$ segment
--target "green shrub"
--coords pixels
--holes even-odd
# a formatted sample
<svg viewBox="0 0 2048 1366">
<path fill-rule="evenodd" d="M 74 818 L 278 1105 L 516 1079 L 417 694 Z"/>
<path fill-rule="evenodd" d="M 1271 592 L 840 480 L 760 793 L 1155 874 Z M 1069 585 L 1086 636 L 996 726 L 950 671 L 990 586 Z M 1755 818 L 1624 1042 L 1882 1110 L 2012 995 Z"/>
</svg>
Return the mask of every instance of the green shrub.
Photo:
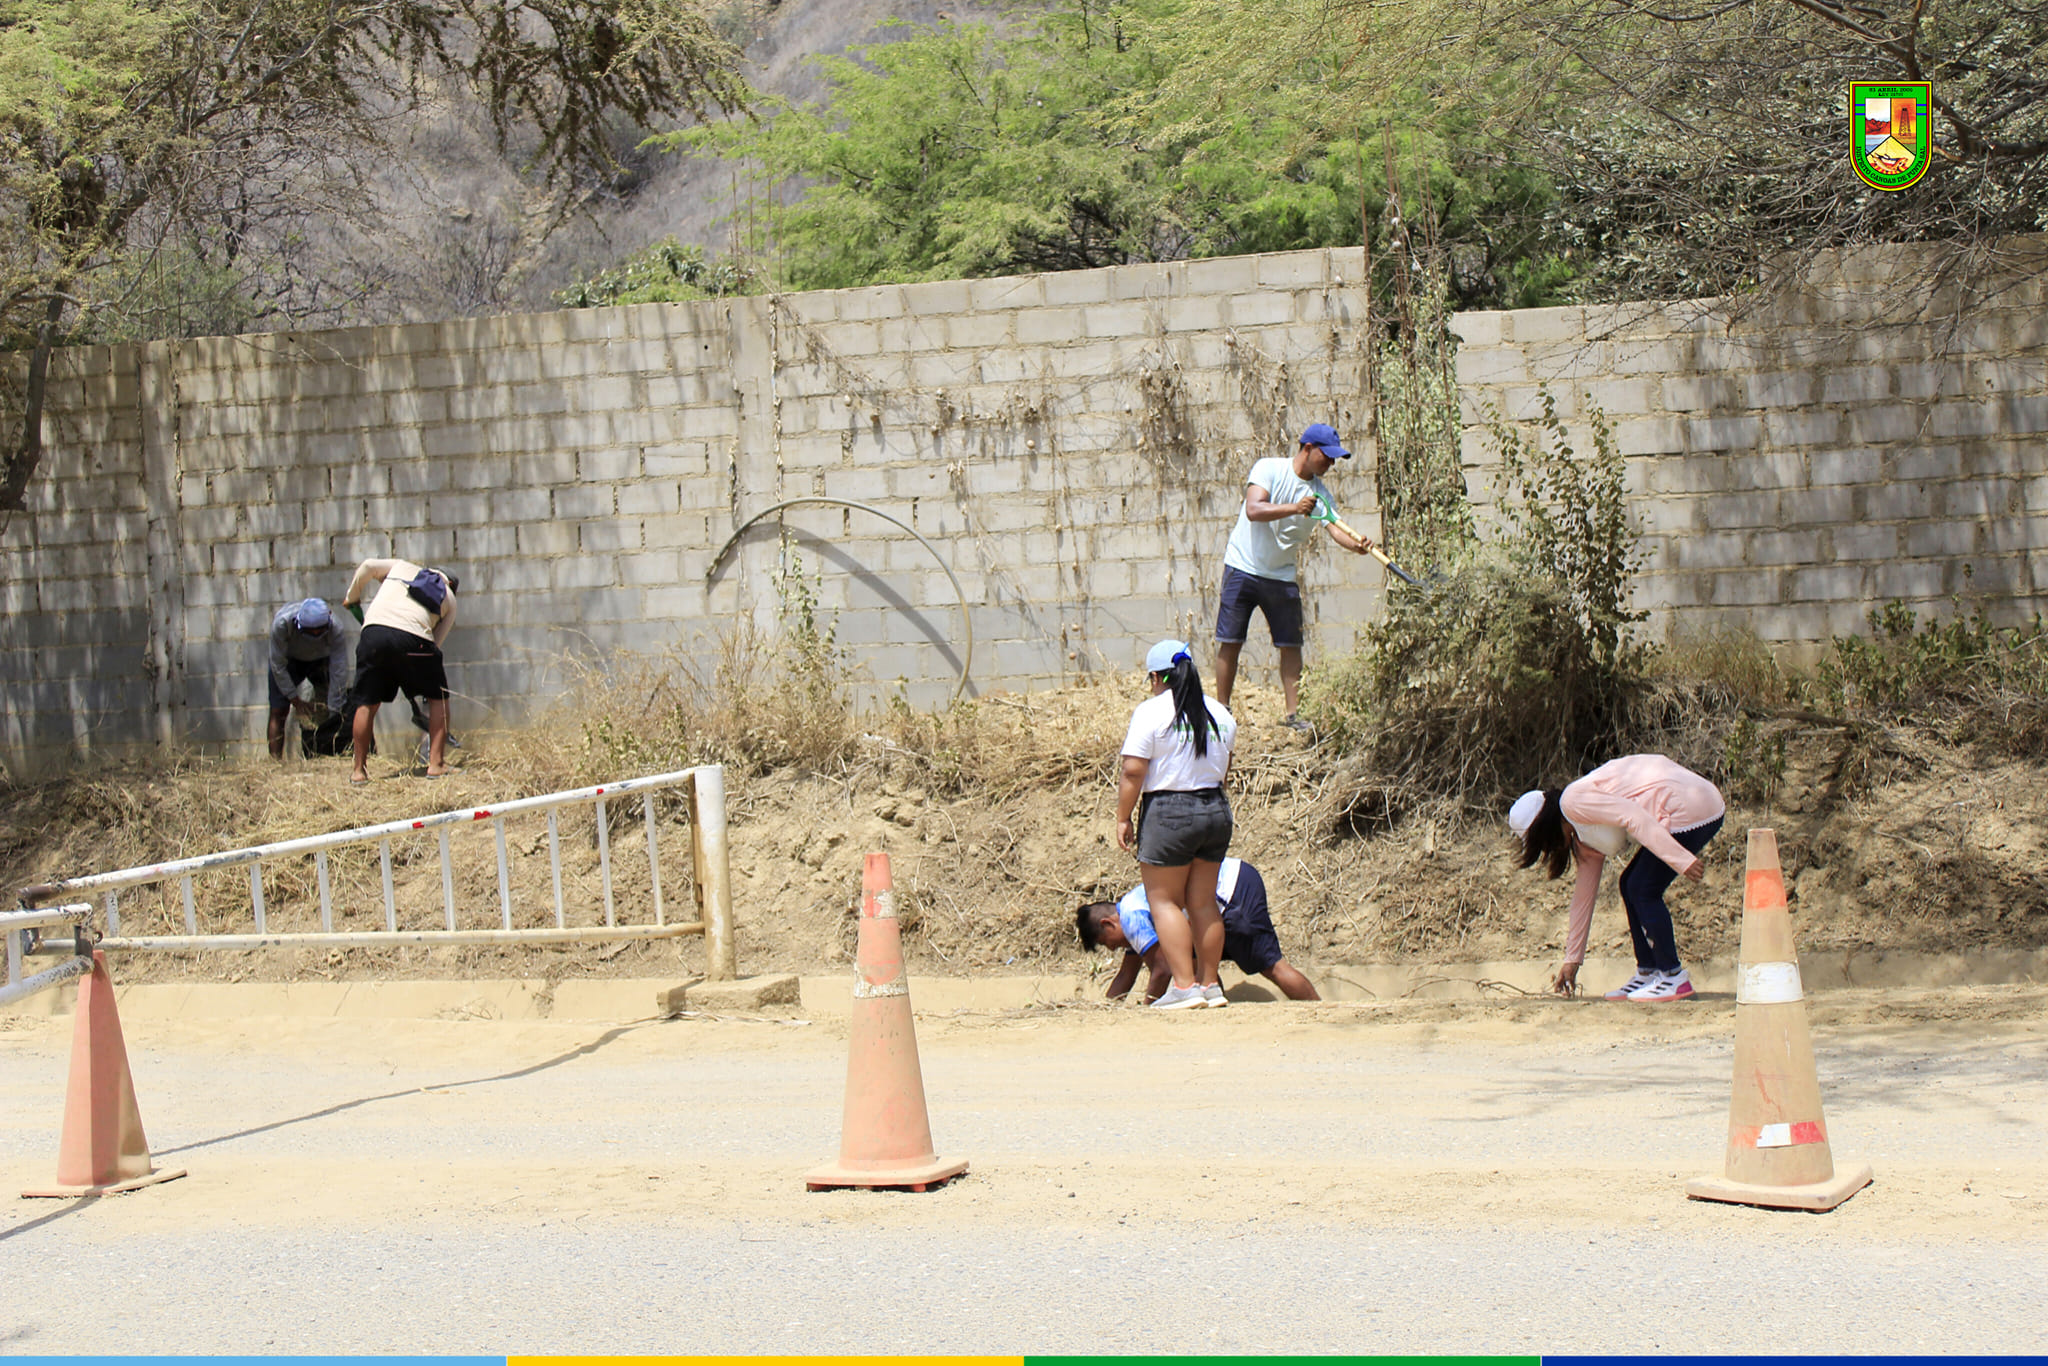
<svg viewBox="0 0 2048 1366">
<path fill-rule="evenodd" d="M 1625 507 L 1622 461 L 1603 416 L 1593 414 L 1594 451 L 1584 457 L 1574 451 L 1547 392 L 1544 418 L 1533 435 L 1495 418 L 1491 429 L 1502 458 L 1504 528 L 1498 545 L 1462 554 L 1449 572 L 1422 590 L 1396 590 L 1385 616 L 1368 628 L 1359 653 L 1309 673 L 1303 703 L 1311 719 L 1338 746 L 1363 756 L 1381 778 L 1394 780 L 1414 801 L 1441 798 L 1490 807 L 1504 794 L 1574 775 L 1613 752 L 1650 653 L 1631 638 L 1630 627 L 1644 616 L 1630 606 L 1631 576 L 1637 566 L 1636 538 Z"/>
<path fill-rule="evenodd" d="M 1964 612 L 1959 601 L 1952 619 L 1918 622 L 1913 607 L 1895 601 L 1869 614 L 1870 636 L 1836 637 L 1804 690 L 1815 709 L 1846 716 L 1868 713 L 1884 721 L 1916 720 L 1936 727 L 1958 742 L 1981 743 L 2020 754 L 2039 754 L 2048 737 L 2048 625 L 2039 614 L 2024 626 L 1995 626 L 1979 608 Z"/>
</svg>

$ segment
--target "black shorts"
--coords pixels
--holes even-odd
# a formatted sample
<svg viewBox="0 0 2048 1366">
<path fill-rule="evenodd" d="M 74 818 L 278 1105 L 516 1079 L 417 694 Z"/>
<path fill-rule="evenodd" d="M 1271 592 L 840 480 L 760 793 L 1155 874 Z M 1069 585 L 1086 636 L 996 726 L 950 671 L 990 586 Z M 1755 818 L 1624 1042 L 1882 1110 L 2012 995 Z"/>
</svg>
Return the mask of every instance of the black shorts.
<svg viewBox="0 0 2048 1366">
<path fill-rule="evenodd" d="M 1271 920 L 1265 885 L 1255 868 L 1242 866 L 1231 897 L 1223 909 L 1225 936 L 1223 955 L 1248 975 L 1264 974 L 1284 958 Z"/>
<path fill-rule="evenodd" d="M 1225 566 L 1215 633 L 1218 643 L 1241 644 L 1247 640 L 1253 608 L 1264 612 L 1274 646 L 1281 648 L 1300 648 L 1304 642 L 1302 607 L 1298 582 L 1271 579 L 1247 573 L 1233 566 Z"/>
<path fill-rule="evenodd" d="M 310 680 L 314 683 L 315 700 L 323 703 L 327 701 L 330 681 L 329 661 L 325 659 L 305 661 L 286 658 L 284 662 L 287 674 L 295 693 L 298 685 Z M 267 689 L 270 707 L 274 710 L 288 709 L 293 698 L 280 694 L 274 675 L 266 668 Z"/>
<path fill-rule="evenodd" d="M 361 633 L 357 652 L 355 681 L 349 697 L 359 706 L 389 703 L 402 690 L 415 697 L 431 701 L 446 698 L 448 691 L 442 652 L 431 640 L 394 628 L 379 625 L 366 627 Z"/>
<path fill-rule="evenodd" d="M 1138 858 L 1141 863 L 1159 867 L 1183 867 L 1197 860 L 1220 863 L 1227 854 L 1234 822 L 1227 797 L 1219 787 L 1194 791 L 1157 791 L 1145 794 L 1139 811 Z"/>
</svg>

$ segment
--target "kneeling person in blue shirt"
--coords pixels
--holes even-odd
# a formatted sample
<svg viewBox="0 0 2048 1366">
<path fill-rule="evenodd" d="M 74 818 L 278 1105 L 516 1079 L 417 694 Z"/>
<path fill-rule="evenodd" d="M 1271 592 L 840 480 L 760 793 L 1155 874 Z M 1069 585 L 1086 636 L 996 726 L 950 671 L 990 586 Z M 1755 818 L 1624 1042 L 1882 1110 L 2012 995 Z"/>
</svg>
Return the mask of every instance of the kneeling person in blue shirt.
<svg viewBox="0 0 2048 1366">
<path fill-rule="evenodd" d="M 1224 956 L 1248 975 L 1263 975 L 1292 1000 L 1320 1000 L 1319 995 L 1306 977 L 1284 960 L 1271 919 L 1264 881 L 1255 868 L 1234 857 L 1223 859 L 1216 887 L 1225 928 Z M 1111 999 L 1122 998 L 1135 983 L 1141 962 L 1150 969 L 1146 999 L 1157 1000 L 1171 981 L 1153 926 L 1145 891 L 1139 885 L 1115 903 L 1100 901 L 1081 905 L 1076 912 L 1077 931 L 1085 950 L 1123 948 L 1124 958 L 1105 995 Z"/>
</svg>

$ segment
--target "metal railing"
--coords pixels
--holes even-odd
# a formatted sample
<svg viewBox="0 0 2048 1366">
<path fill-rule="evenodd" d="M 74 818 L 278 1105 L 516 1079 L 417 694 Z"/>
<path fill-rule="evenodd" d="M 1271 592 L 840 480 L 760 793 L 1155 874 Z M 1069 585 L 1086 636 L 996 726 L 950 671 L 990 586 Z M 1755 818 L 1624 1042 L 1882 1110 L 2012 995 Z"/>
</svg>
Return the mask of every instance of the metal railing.
<svg viewBox="0 0 2048 1366">
<path fill-rule="evenodd" d="M 93 965 L 89 937 L 75 931 L 71 939 L 47 940 L 36 932 L 48 926 L 64 924 L 80 926 L 91 916 L 92 906 L 79 903 L 62 906 L 0 913 L 0 936 L 5 939 L 7 970 L 5 986 L 0 986 L 0 1006 L 7 1006 L 37 992 L 90 973 Z M 66 964 L 23 978 L 24 960 L 29 954 L 59 952 L 73 955 Z"/>
<path fill-rule="evenodd" d="M 109 951 L 248 949 L 276 947 L 366 947 L 425 944 L 517 944 L 665 939 L 701 933 L 706 939 L 706 978 L 717 980 L 736 977 L 723 768 L 713 765 L 473 808 L 469 808 L 41 884 L 21 890 L 24 909 L 81 892 L 102 894 L 105 935 L 96 946 Z M 554 927 L 516 928 L 505 819 L 545 811 L 553 895 Z M 490 929 L 459 929 L 449 834 L 454 828 L 489 821 L 495 834 L 500 924 Z M 651 891 L 651 923 L 619 924 L 615 900 L 608 803 L 638 794 L 641 799 Z M 392 839 L 431 830 L 438 836 L 443 922 L 440 929 L 401 929 L 393 881 Z M 570 926 L 563 891 L 560 826 L 562 807 L 593 806 L 605 924 Z M 379 850 L 384 929 L 335 931 L 328 851 L 335 847 L 373 843 Z M 656 797 L 662 790 L 684 786 L 690 820 L 697 921 L 669 923 L 663 896 Z M 267 925 L 263 863 L 312 855 L 319 896 L 319 931 L 272 931 Z M 194 874 L 246 864 L 254 933 L 201 933 L 193 891 Z M 182 895 L 185 934 L 122 936 L 118 890 L 176 880 Z"/>
</svg>

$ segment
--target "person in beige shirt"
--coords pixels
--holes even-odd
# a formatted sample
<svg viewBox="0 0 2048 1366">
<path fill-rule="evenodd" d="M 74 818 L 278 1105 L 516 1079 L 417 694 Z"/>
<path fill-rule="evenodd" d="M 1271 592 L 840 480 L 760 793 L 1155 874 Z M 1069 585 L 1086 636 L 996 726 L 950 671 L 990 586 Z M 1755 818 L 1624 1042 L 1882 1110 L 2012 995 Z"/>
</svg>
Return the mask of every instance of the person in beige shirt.
<svg viewBox="0 0 2048 1366">
<path fill-rule="evenodd" d="M 426 703 L 429 724 L 427 777 L 444 775 L 448 722 L 448 693 L 442 646 L 455 621 L 459 578 L 439 569 L 426 568 L 402 559 L 366 559 L 357 568 L 342 603 L 362 621 L 351 699 L 355 702 L 352 784 L 368 782 L 366 763 L 371 747 L 376 712 L 402 690 Z M 366 607 L 360 604 L 373 584 L 376 588 Z"/>
</svg>

